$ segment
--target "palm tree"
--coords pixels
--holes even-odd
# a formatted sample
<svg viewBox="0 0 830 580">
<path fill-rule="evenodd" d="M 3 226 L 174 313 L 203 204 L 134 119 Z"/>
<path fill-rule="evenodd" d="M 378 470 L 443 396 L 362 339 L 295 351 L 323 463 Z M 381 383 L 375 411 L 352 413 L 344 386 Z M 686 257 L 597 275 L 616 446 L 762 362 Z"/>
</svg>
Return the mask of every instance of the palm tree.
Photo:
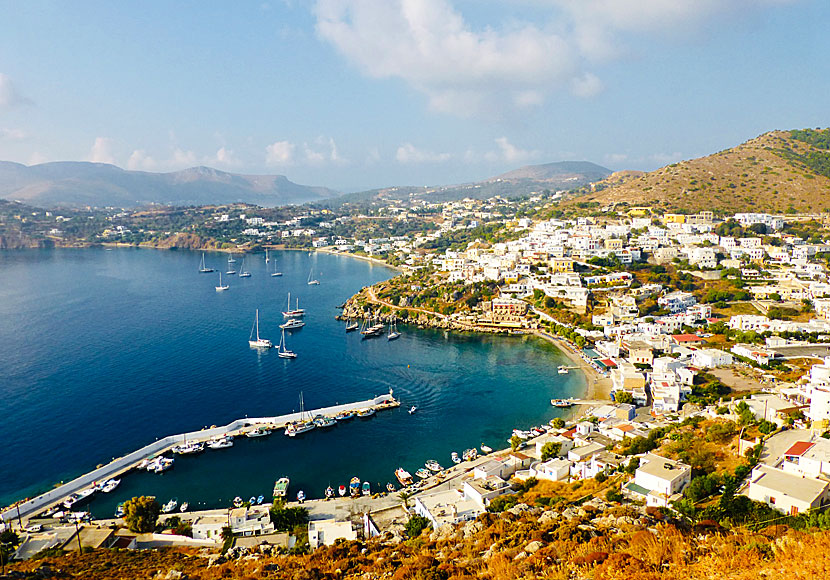
<svg viewBox="0 0 830 580">
<path fill-rule="evenodd" d="M 398 493 L 399 500 L 400 499 L 404 509 L 408 510 L 409 506 L 409 501 L 413 495 L 413 493 L 403 490 Z"/>
</svg>

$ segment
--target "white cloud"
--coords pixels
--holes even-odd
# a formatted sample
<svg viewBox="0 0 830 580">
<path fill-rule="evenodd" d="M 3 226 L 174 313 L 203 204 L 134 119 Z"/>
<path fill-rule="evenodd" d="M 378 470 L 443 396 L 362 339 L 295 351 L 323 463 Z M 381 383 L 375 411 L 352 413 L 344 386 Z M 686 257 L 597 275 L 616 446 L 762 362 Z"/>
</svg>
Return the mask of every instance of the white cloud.
<svg viewBox="0 0 830 580">
<path fill-rule="evenodd" d="M 294 153 L 296 146 L 292 143 L 288 141 L 278 141 L 271 144 L 266 147 L 266 164 L 270 166 L 279 166 L 292 165 L 294 158 Z"/>
<path fill-rule="evenodd" d="M 419 149 L 410 143 L 405 143 L 397 148 L 396 159 L 399 163 L 407 164 L 414 163 L 440 163 L 449 160 L 452 156 L 448 153 L 437 153 L 427 150 Z"/>
<path fill-rule="evenodd" d="M 342 165 L 348 162 L 339 154 L 335 140 L 330 137 L 326 138 L 321 136 L 316 139 L 312 145 L 305 143 L 303 145 L 303 150 L 306 163 L 313 165 L 321 165 L 330 162 L 337 165 Z"/>
<path fill-rule="evenodd" d="M 14 128 L 0 128 L 0 140 L 16 141 L 20 141 L 26 139 L 28 135 L 23 130 Z"/>
<path fill-rule="evenodd" d="M 372 165 L 377 163 L 381 160 L 381 156 L 378 147 L 373 147 L 369 149 L 366 159 L 366 165 Z"/>
<path fill-rule="evenodd" d="M 314 9 L 317 33 L 365 75 L 377 79 L 398 78 L 426 95 L 431 109 L 463 115 L 503 113 L 504 108 L 523 108 L 541 104 L 549 93 L 565 89 L 580 98 L 595 96 L 604 86 L 594 71 L 600 65 L 629 56 L 628 40 L 649 40 L 656 36 L 664 43 L 705 28 L 710 21 L 726 17 L 745 17 L 747 12 L 788 0 L 586 0 L 532 0 L 524 22 L 514 16 L 520 9 L 514 9 L 511 18 L 473 26 L 456 6 L 476 5 L 456 0 L 317 0 Z"/>
<path fill-rule="evenodd" d="M 173 152 L 169 165 L 174 168 L 191 167 L 198 163 L 198 159 L 195 153 L 190 150 L 186 150 L 176 147 Z"/>
<path fill-rule="evenodd" d="M 623 153 L 609 153 L 604 156 L 604 162 L 611 164 L 619 164 L 628 161 L 628 155 Z"/>
<path fill-rule="evenodd" d="M 27 165 L 31 166 L 40 164 L 48 162 L 48 158 L 44 155 L 36 151 L 30 156 Z"/>
<path fill-rule="evenodd" d="M 87 160 L 94 163 L 115 164 L 115 159 L 112 150 L 113 140 L 106 137 L 97 137 L 91 149 Z"/>
<path fill-rule="evenodd" d="M 216 153 L 212 159 L 208 161 L 209 164 L 213 164 L 228 168 L 238 167 L 242 164 L 240 160 L 236 158 L 233 151 L 223 146 Z"/>
<path fill-rule="evenodd" d="M 14 107 L 31 103 L 31 101 L 20 93 L 15 87 L 9 76 L 2 73 L 0 73 L 0 109 L 9 109 Z"/>
<path fill-rule="evenodd" d="M 150 171 L 154 171 L 159 169 L 159 165 L 153 157 L 147 155 L 145 150 L 134 150 L 127 161 L 127 169 L 131 170 Z"/>
<path fill-rule="evenodd" d="M 512 164 L 524 163 L 539 157 L 540 152 L 536 150 L 524 150 L 517 147 L 510 143 L 506 137 L 501 137 L 494 140 L 500 150 L 489 152 L 485 154 L 485 159 L 492 162 L 504 162 Z"/>
</svg>

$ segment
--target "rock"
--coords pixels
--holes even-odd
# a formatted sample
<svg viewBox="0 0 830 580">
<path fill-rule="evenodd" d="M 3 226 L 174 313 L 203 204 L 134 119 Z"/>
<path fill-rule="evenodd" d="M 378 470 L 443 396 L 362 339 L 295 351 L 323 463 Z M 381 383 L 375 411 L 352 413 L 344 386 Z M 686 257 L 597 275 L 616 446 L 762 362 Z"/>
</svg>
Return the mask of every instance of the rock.
<svg viewBox="0 0 830 580">
<path fill-rule="evenodd" d="M 515 561 L 525 558 L 528 556 L 527 552 L 523 551 L 521 552 L 520 552 L 512 559 Z"/>
<path fill-rule="evenodd" d="M 547 525 L 555 522 L 560 519 L 560 515 L 556 512 L 552 510 L 545 510 L 537 520 L 539 524 L 543 525 Z"/>
<path fill-rule="evenodd" d="M 528 504 L 520 503 L 505 511 L 515 516 L 520 516 L 524 514 L 528 514 L 535 515 L 541 512 L 541 508 L 528 506 Z"/>
<path fill-rule="evenodd" d="M 536 540 L 529 543 L 525 546 L 524 551 L 528 553 L 528 554 L 532 554 L 542 548 L 544 544 L 540 541 Z"/>
<path fill-rule="evenodd" d="M 495 553 L 494 546 L 492 546 L 481 555 L 482 559 L 486 561 L 487 560 L 491 559 Z"/>
<path fill-rule="evenodd" d="M 430 539 L 433 541 L 445 540 L 451 538 L 455 531 L 451 524 L 444 524 L 430 534 Z"/>
<path fill-rule="evenodd" d="M 583 514 L 578 513 L 580 511 L 573 507 L 568 507 L 563 511 L 561 515 L 564 519 L 569 520 L 584 516 L 584 512 Z"/>
<path fill-rule="evenodd" d="M 484 528 L 484 524 L 479 521 L 475 520 L 466 523 L 462 529 L 462 534 L 464 539 L 467 539 L 481 532 Z"/>
</svg>

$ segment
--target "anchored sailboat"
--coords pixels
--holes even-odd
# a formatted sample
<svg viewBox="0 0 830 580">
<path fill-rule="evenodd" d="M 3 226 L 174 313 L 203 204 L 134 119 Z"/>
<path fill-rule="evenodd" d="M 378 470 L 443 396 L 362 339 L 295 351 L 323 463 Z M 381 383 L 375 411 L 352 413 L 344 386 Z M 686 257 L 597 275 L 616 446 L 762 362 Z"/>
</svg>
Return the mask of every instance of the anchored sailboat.
<svg viewBox="0 0 830 580">
<path fill-rule="evenodd" d="M 273 346 L 270 340 L 266 339 L 260 337 L 259 333 L 258 318 L 258 309 L 256 310 L 255 321 L 253 328 L 252 326 L 251 334 L 249 338 L 249 346 L 259 348 L 269 348 Z"/>
<path fill-rule="evenodd" d="M 285 334 L 285 330 L 283 328 L 280 342 L 278 346 L 278 356 L 281 358 L 292 358 L 292 359 L 297 357 L 296 353 L 287 349 L 286 344 Z"/>
<path fill-rule="evenodd" d="M 400 337 L 401 333 L 397 329 L 396 322 L 396 318 L 393 318 L 392 322 L 390 326 L 389 332 L 387 336 L 388 340 L 394 340 Z"/>
<path fill-rule="evenodd" d="M 317 279 L 313 278 L 313 266 L 312 266 L 309 273 L 307 284 L 310 285 L 319 285 L 320 283 Z"/>
<path fill-rule="evenodd" d="M 229 285 L 223 285 L 222 283 L 221 272 L 219 272 L 219 285 L 215 287 L 216 292 L 224 291 L 228 289 L 229 289 Z"/>
<path fill-rule="evenodd" d="M 274 259 L 274 270 L 272 274 L 271 272 L 271 276 L 274 277 L 282 276 L 283 275 L 282 272 L 277 271 L 277 266 L 276 259 Z"/>
<path fill-rule="evenodd" d="M 282 312 L 283 316 L 287 318 L 298 317 L 302 317 L 305 313 L 304 309 L 299 309 L 299 300 L 297 297 L 296 308 L 292 310 L 290 307 L 290 293 L 289 291 L 288 296 L 287 310 Z"/>
<path fill-rule="evenodd" d="M 205 254 L 203 251 L 202 255 L 199 269 L 199 273 L 211 273 L 215 271 L 213 268 L 206 267 L 205 260 Z"/>
<path fill-rule="evenodd" d="M 243 255 L 239 273 L 239 277 L 249 277 L 251 276 L 250 272 L 245 271 L 244 266 L 244 257 Z"/>
</svg>

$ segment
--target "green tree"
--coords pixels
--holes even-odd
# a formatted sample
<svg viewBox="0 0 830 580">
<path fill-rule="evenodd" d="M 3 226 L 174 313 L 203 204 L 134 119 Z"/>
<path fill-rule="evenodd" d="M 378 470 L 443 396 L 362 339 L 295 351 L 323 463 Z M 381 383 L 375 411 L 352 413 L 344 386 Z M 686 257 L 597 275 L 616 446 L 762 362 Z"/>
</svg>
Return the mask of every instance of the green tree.
<svg viewBox="0 0 830 580">
<path fill-rule="evenodd" d="M 124 520 L 129 530 L 138 533 L 149 533 L 155 530 L 158 518 L 161 512 L 161 507 L 154 497 L 146 496 L 134 497 L 123 504 L 124 514 Z"/>
<path fill-rule="evenodd" d="M 614 394 L 614 399 L 616 403 L 633 404 L 633 396 L 631 393 L 624 391 L 620 391 L 615 393 Z"/>
<path fill-rule="evenodd" d="M 553 428 L 559 429 L 564 428 L 566 424 L 564 420 L 559 417 L 555 417 L 557 418 L 552 419 L 550 423 Z"/>
<path fill-rule="evenodd" d="M 552 441 L 544 444 L 541 450 L 541 460 L 544 461 L 558 456 L 561 450 L 561 442 L 552 442 Z"/>
<path fill-rule="evenodd" d="M 512 451 L 516 451 L 523 442 L 523 440 L 519 437 L 517 435 L 513 435 L 510 439 L 510 443 Z"/>
<path fill-rule="evenodd" d="M 308 524 L 309 514 L 307 508 L 297 507 L 286 507 L 284 500 L 280 499 L 275 500 L 269 513 L 271 521 L 274 525 L 276 531 L 290 531 L 297 526 Z"/>
<path fill-rule="evenodd" d="M 431 526 L 430 520 L 424 517 L 417 515 L 411 517 L 405 526 L 405 530 L 408 537 L 413 538 L 417 537 L 421 534 L 423 530 Z"/>
</svg>

